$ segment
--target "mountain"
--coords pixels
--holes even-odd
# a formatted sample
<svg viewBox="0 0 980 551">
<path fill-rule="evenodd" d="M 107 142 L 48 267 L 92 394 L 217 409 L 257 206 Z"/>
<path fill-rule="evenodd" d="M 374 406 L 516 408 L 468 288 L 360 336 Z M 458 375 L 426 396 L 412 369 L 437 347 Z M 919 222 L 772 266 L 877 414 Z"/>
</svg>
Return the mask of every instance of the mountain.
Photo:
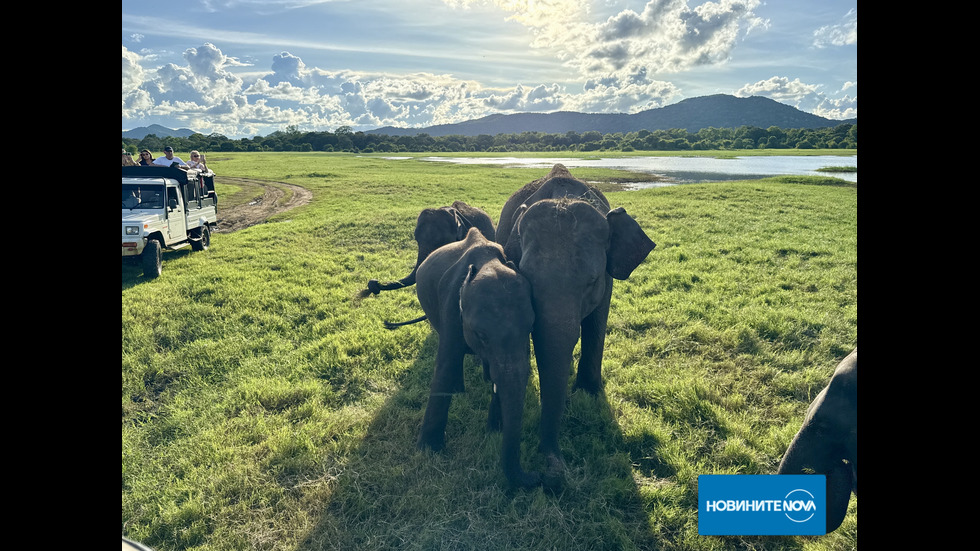
<svg viewBox="0 0 980 551">
<path fill-rule="evenodd" d="M 719 94 L 686 99 L 672 105 L 631 114 L 589 114 L 572 112 L 497 114 L 459 123 L 417 128 L 400 128 L 388 126 L 365 132 L 369 134 L 384 134 L 392 136 L 427 134 L 431 136 L 461 135 L 468 136 L 522 133 L 526 131 L 552 133 L 597 131 L 603 134 L 644 130 L 666 130 L 679 128 L 694 132 L 706 127 L 735 128 L 742 126 L 793 128 L 816 128 L 831 127 L 845 123 L 856 124 L 856 119 L 834 120 L 803 112 L 797 108 L 760 96 L 741 98 L 729 95 Z"/>
<path fill-rule="evenodd" d="M 158 137 L 188 137 L 196 132 L 187 128 L 176 130 L 170 129 L 157 124 L 153 124 L 148 127 L 139 127 L 129 130 L 122 131 L 122 138 L 142 139 L 147 135 L 154 134 Z"/>
</svg>

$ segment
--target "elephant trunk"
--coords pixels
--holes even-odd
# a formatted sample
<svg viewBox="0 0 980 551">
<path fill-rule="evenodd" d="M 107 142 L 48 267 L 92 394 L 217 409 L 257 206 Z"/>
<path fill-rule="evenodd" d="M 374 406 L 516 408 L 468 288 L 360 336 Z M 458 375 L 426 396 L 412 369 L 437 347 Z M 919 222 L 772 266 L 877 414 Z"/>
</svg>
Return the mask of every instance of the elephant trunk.
<svg viewBox="0 0 980 551">
<path fill-rule="evenodd" d="M 529 367 L 529 362 L 521 368 L 499 371 L 494 386 L 500 405 L 502 437 L 501 461 L 504 472 L 510 484 L 515 487 L 532 487 L 540 483 L 541 478 L 539 473 L 533 472 L 529 473 L 524 471 L 521 466 L 521 434 Z"/>
<path fill-rule="evenodd" d="M 546 483 L 550 486 L 559 486 L 563 478 L 565 466 L 558 439 L 560 425 L 566 406 L 568 381 L 570 377 L 574 348 L 579 336 L 577 322 L 573 326 L 566 320 L 549 316 L 536 319 L 532 336 L 540 383 L 541 409 L 540 436 L 539 450 L 545 457 L 547 464 Z M 548 320 L 555 319 L 555 323 Z"/>
</svg>

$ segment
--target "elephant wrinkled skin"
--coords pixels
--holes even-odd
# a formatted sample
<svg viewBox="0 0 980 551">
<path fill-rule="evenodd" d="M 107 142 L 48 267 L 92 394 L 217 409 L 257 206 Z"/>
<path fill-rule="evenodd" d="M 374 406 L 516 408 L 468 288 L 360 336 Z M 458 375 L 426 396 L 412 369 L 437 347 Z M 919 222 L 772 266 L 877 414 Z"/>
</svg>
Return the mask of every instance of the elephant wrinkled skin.
<svg viewBox="0 0 980 551">
<path fill-rule="evenodd" d="M 809 407 L 802 425 L 789 446 L 778 468 L 778 474 L 824 474 L 827 478 L 827 534 L 837 529 L 846 515 L 851 492 L 857 495 L 857 348 L 840 362 L 827 386 L 818 394 Z"/>
<path fill-rule="evenodd" d="M 445 432 L 452 393 L 463 392 L 463 361 L 465 353 L 475 353 L 482 359 L 485 377 L 494 385 L 487 426 L 502 430 L 501 462 L 507 479 L 515 487 L 529 487 L 540 483 L 540 474 L 524 472 L 520 464 L 520 436 L 526 390 L 530 369 L 530 332 L 534 320 L 530 284 L 505 257 L 501 246 L 486 239 L 480 231 L 475 228 L 468 231 L 464 240 L 445 245 L 431 253 L 419 266 L 417 274 L 417 292 L 420 303 L 431 325 L 438 335 L 436 364 L 418 442 L 419 447 L 439 450 L 444 446 Z"/>
<path fill-rule="evenodd" d="M 539 373 L 541 400 L 540 449 L 547 463 L 546 485 L 559 485 L 565 467 L 558 441 L 558 433 L 565 406 L 574 348 L 581 337 L 581 353 L 575 386 L 596 395 L 601 389 L 601 366 L 613 279 L 626 279 L 654 248 L 655 244 L 622 208 L 610 210 L 608 201 L 598 189 L 573 177 L 560 163 L 545 177 L 528 184 L 508 198 L 498 222 L 497 241 L 531 284 L 535 319 L 531 337 Z"/>
<path fill-rule="evenodd" d="M 399 289 L 415 285 L 418 268 L 428 255 L 443 245 L 462 240 L 470 228 L 477 228 L 487 239 L 492 240 L 496 237 L 493 222 L 484 211 L 461 201 L 455 201 L 451 206 L 425 209 L 419 214 L 414 232 L 414 236 L 418 247 L 417 260 L 410 274 L 397 281 L 381 283 L 376 280 L 369 280 L 367 289 L 360 291 L 361 298 L 370 294 L 378 294 L 382 291 Z"/>
</svg>

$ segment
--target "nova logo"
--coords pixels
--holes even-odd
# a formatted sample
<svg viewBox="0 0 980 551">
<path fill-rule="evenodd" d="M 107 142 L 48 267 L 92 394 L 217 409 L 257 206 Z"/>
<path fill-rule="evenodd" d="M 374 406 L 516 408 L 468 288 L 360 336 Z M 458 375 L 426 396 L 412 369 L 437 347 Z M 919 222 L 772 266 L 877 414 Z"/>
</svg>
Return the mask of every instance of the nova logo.
<svg viewBox="0 0 980 551">
<path fill-rule="evenodd" d="M 784 509 L 787 518 L 794 522 L 807 522 L 815 515 L 816 507 L 811 493 L 802 489 L 795 489 L 787 495 L 784 501 Z M 790 501 L 792 495 L 797 493 L 796 498 L 805 496 L 809 498 L 805 501 L 798 499 Z M 802 515 L 795 513 L 802 512 Z M 809 511 L 809 515 L 805 514 Z"/>
<path fill-rule="evenodd" d="M 826 505 L 826 477 L 822 475 L 700 475 L 699 480 L 699 535 L 821 535 L 825 533 Z"/>
</svg>

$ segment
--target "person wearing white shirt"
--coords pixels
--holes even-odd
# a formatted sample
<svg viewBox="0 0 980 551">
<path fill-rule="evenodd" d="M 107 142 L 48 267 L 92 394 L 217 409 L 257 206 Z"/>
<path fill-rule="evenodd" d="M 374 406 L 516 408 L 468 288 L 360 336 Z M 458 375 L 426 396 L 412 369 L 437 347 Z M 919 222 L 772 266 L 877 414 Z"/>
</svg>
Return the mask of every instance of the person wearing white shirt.
<svg viewBox="0 0 980 551">
<path fill-rule="evenodd" d="M 173 162 L 177 162 L 182 167 L 186 168 L 186 163 L 178 157 L 174 156 L 172 147 L 167 145 L 164 149 L 164 155 L 154 160 L 154 165 L 163 166 L 171 166 Z"/>
</svg>

